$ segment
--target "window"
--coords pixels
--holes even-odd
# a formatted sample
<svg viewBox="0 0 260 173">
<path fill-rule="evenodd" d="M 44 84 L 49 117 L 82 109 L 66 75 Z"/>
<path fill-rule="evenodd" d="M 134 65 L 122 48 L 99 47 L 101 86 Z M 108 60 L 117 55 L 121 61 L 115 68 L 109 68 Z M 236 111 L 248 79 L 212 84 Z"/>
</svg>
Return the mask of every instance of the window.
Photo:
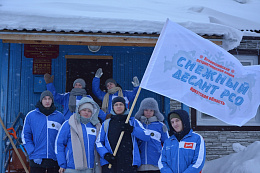
<svg viewBox="0 0 260 173">
<path fill-rule="evenodd" d="M 218 119 L 211 116 L 203 113 L 196 110 L 196 125 L 199 126 L 233 126 L 218 120 Z M 244 66 L 254 65 L 258 65 L 259 64 L 258 60 L 258 56 L 254 55 L 234 55 L 242 64 Z M 259 105 L 258 110 L 256 116 L 246 123 L 244 126 L 260 126 L 260 107 Z"/>
</svg>

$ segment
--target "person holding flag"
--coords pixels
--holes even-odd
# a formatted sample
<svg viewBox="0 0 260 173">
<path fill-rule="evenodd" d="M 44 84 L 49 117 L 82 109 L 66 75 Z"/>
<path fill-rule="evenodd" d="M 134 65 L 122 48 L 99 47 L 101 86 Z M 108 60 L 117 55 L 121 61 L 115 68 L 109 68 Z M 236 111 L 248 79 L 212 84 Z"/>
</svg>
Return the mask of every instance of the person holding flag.
<svg viewBox="0 0 260 173">
<path fill-rule="evenodd" d="M 131 117 L 129 122 L 125 123 L 128 116 L 128 110 L 125 104 L 125 99 L 122 97 L 115 97 L 112 101 L 113 110 L 111 112 L 112 116 L 103 123 L 96 142 L 97 150 L 100 155 L 100 163 L 102 167 L 102 173 L 122 173 L 120 172 L 128 173 L 133 173 L 137 172 L 137 168 L 141 165 L 141 162 L 139 150 L 136 137 L 137 138 L 147 141 L 151 140 L 150 139 L 150 135 L 146 133 L 141 123 L 133 117 Z M 120 145 L 115 156 L 113 154 L 115 151 L 118 140 L 120 135 L 123 130 L 124 134 Z M 111 170 L 109 167 L 109 164 L 112 164 Z"/>
<path fill-rule="evenodd" d="M 201 135 L 194 133 L 190 126 L 189 116 L 187 112 L 183 110 L 176 110 L 168 113 L 168 121 L 170 132 L 171 137 L 164 142 L 163 149 L 158 163 L 161 173 L 191 173 L 199 173 L 202 169 L 204 165 L 205 161 L 206 154 L 205 143 Z"/>
</svg>

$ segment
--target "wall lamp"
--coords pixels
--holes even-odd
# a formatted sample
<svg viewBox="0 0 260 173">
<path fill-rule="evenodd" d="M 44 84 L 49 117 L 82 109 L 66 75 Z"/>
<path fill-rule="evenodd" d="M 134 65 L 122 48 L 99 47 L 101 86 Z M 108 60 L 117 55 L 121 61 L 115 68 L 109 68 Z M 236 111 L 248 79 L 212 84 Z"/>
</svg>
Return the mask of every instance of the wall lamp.
<svg viewBox="0 0 260 173">
<path fill-rule="evenodd" d="M 101 46 L 93 46 L 89 45 L 88 47 L 89 51 L 91 51 L 93 53 L 98 52 L 101 48 Z"/>
</svg>

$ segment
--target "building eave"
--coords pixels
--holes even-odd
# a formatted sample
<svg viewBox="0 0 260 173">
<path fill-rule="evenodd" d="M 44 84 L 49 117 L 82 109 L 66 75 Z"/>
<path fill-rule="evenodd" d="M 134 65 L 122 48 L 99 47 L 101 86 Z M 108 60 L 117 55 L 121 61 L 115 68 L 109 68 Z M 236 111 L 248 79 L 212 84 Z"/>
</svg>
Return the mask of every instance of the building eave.
<svg viewBox="0 0 260 173">
<path fill-rule="evenodd" d="M 141 33 L 143 34 L 137 33 L 133 34 L 125 33 L 107 33 L 75 32 L 42 32 L 36 31 L 38 32 L 29 31 L 31 32 L 25 31 L 20 31 L 0 30 L 0 38 L 3 43 L 9 43 L 32 44 L 42 44 L 65 45 L 90 45 L 97 46 L 95 45 L 102 46 L 126 46 L 149 47 L 154 47 L 159 37 L 159 34 L 151 34 Z M 202 37 L 209 39 L 213 42 L 218 45 L 222 45 L 221 36 L 206 36 L 206 35 Z"/>
</svg>

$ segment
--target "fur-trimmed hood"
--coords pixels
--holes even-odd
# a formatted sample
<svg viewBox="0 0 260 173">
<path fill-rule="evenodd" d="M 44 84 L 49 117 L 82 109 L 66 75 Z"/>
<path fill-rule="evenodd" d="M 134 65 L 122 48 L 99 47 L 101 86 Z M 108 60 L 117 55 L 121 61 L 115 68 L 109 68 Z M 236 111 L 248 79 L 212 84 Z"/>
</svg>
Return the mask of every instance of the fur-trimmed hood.
<svg viewBox="0 0 260 173">
<path fill-rule="evenodd" d="M 78 103 L 76 109 L 76 114 L 78 114 L 80 116 L 78 111 L 80 106 L 83 104 L 88 103 L 92 104 L 93 106 L 93 111 L 92 115 L 90 119 L 90 122 L 94 125 L 95 125 L 99 123 L 98 116 L 100 109 L 100 108 L 96 102 L 91 98 L 87 97 L 83 97 Z"/>
<path fill-rule="evenodd" d="M 158 121 L 163 122 L 164 118 L 164 117 L 160 112 L 159 110 L 157 101 L 153 98 L 145 98 L 141 103 L 138 111 L 135 115 L 135 118 L 139 120 L 140 122 L 141 116 L 144 116 L 144 111 L 145 109 L 149 109 L 154 110 L 154 116 L 156 116 L 158 120 Z"/>
</svg>

